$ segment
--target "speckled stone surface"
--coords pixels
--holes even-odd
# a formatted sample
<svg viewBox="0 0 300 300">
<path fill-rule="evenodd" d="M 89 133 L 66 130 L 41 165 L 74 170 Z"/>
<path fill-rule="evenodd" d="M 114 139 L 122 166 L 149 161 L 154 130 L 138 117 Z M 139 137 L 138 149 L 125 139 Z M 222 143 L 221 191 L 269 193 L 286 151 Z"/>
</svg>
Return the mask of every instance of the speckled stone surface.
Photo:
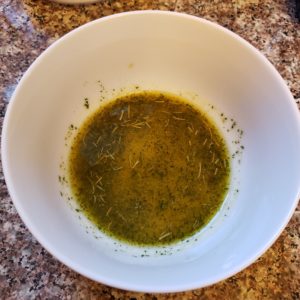
<svg viewBox="0 0 300 300">
<path fill-rule="evenodd" d="M 297 0 L 201 0 L 155 0 L 151 1 L 143 0 L 100 0 L 97 4 L 82 6 L 66 6 L 48 1 L 35 0 L 0 0 L 0 119 L 2 123 L 7 103 L 16 85 L 24 72 L 39 54 L 59 37 L 82 24 L 102 16 L 124 11 L 146 9 L 174 10 L 200 16 L 218 23 L 239 34 L 263 52 L 279 71 L 289 86 L 298 105 L 300 98 L 300 24 L 297 18 Z M 266 253 L 247 269 L 224 281 L 209 287 L 177 294 L 146 294 L 123 291 L 105 286 L 87 279 L 67 268 L 46 252 L 24 226 L 17 213 L 8 194 L 3 176 L 1 171 L 0 176 L 0 230 L 1 234 L 0 247 L 0 299 L 300 299 L 300 209 L 299 205 L 287 227 L 276 242 Z"/>
</svg>

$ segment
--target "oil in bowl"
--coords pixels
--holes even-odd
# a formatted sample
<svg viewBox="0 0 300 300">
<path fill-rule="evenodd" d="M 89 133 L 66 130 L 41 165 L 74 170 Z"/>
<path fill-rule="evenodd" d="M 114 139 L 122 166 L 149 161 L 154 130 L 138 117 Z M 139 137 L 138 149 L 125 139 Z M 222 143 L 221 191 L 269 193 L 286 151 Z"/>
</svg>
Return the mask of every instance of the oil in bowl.
<svg viewBox="0 0 300 300">
<path fill-rule="evenodd" d="M 72 192 L 82 211 L 100 230 L 117 239 L 130 244 L 142 246 L 155 246 L 172 244 L 194 234 L 206 225 L 218 211 L 224 200 L 229 187 L 230 177 L 230 164 L 229 153 L 224 139 L 214 123 L 201 111 L 183 98 L 163 92 L 145 91 L 120 97 L 103 106 L 89 117 L 79 129 L 71 147 L 68 164 L 69 175 Z"/>
</svg>

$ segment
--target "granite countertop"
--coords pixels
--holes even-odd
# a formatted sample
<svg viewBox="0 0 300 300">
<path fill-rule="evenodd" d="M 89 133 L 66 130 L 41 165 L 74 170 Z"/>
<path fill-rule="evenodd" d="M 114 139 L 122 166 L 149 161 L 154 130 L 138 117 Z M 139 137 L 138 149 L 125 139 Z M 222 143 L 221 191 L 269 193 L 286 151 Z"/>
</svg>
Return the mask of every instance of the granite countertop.
<svg viewBox="0 0 300 300">
<path fill-rule="evenodd" d="M 1 0 L 0 5 L 0 116 L 2 124 L 6 106 L 21 76 L 39 54 L 61 36 L 80 25 L 102 16 L 124 11 L 147 9 L 173 10 L 207 18 L 222 25 L 239 34 L 264 53 L 275 66 L 287 83 L 298 105 L 300 98 L 300 24 L 297 18 L 297 0 L 148 0 L 100 0 L 97 4 L 82 6 L 65 6 L 45 0 Z M 0 299 L 7 299 L 300 299 L 300 209 L 299 205 L 287 227 L 276 242 L 266 253 L 247 269 L 228 279 L 212 286 L 205 288 L 178 294 L 146 294 L 123 291 L 97 283 L 85 278 L 69 269 L 46 252 L 25 227 L 18 215 L 9 196 L 1 169 L 0 180 L 0 225 L 1 236 L 0 247 Z"/>
</svg>

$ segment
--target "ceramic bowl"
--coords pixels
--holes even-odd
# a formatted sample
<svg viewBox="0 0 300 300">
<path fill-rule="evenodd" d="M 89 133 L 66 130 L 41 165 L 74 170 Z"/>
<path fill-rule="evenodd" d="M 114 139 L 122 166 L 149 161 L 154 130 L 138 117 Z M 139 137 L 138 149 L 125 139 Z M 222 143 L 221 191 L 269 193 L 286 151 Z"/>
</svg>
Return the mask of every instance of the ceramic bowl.
<svg viewBox="0 0 300 300">
<path fill-rule="evenodd" d="M 10 101 L 4 122 L 2 141 L 2 158 L 6 182 L 17 211 L 31 232 L 44 247 L 59 260 L 74 270 L 96 281 L 122 289 L 149 292 L 173 292 L 203 287 L 232 276 L 252 263 L 269 248 L 283 230 L 293 213 L 299 196 L 300 176 L 300 129 L 299 114 L 292 96 L 283 80 L 275 69 L 261 53 L 243 39 L 223 27 L 197 17 L 171 12 L 141 11 L 114 15 L 91 22 L 73 31 L 61 38 L 40 55 L 24 75 Z M 232 179 L 230 191 L 221 209 L 209 225 L 193 236 L 177 244 L 164 247 L 140 248 L 124 244 L 106 236 L 93 227 L 85 217 L 76 212 L 76 205 L 69 196 L 68 184 L 57 179 L 64 171 L 70 144 L 74 135 L 69 125 L 79 126 L 89 114 L 110 99 L 120 94 L 132 91 L 137 87 L 143 90 L 161 90 L 184 96 L 203 108 L 214 119 L 223 133 L 232 154 Z M 90 109 L 84 107 L 84 98 L 89 98 Z"/>
</svg>

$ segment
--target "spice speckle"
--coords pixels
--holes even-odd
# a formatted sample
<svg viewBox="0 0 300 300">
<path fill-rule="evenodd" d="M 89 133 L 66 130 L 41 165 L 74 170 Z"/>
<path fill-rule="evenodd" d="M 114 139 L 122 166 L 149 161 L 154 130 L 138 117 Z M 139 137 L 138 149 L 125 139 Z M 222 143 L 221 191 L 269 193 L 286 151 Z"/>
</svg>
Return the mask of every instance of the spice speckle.
<svg viewBox="0 0 300 300">
<path fill-rule="evenodd" d="M 89 109 L 90 105 L 89 103 L 89 99 L 87 98 L 88 97 L 84 98 L 84 107 L 87 109 Z"/>
</svg>

